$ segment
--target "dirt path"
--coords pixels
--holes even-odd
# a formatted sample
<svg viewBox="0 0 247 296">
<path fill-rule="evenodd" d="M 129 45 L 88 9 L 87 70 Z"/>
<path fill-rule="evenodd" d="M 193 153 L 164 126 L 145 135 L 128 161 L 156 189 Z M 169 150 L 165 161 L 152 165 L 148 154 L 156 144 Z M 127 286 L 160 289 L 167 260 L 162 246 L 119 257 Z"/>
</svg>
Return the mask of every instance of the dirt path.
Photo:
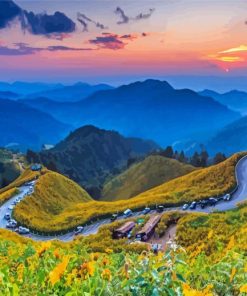
<svg viewBox="0 0 247 296">
<path fill-rule="evenodd" d="M 161 245 L 161 249 L 164 250 L 166 249 L 167 242 L 170 240 L 174 240 L 176 235 L 176 224 L 172 224 L 174 225 L 169 226 L 166 231 L 165 235 L 160 238 L 158 237 L 156 233 L 148 240 L 148 243 L 153 244 L 157 244 Z"/>
</svg>

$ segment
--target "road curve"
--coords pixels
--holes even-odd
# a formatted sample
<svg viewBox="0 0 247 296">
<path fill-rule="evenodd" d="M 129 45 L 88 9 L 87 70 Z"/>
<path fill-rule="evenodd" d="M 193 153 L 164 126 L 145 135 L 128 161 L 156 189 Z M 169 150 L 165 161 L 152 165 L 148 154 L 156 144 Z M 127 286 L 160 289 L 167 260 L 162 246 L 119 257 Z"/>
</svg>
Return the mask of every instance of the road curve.
<svg viewBox="0 0 247 296">
<path fill-rule="evenodd" d="M 236 208 L 237 203 L 247 200 L 247 155 L 246 157 L 241 158 L 237 164 L 235 170 L 236 178 L 238 187 L 236 191 L 232 195 L 232 199 L 229 201 L 220 201 L 214 206 L 207 207 L 203 209 L 198 209 L 195 211 L 200 212 L 209 213 L 217 210 L 220 211 L 224 211 Z M 0 228 L 6 228 L 7 221 L 3 218 L 6 212 L 12 212 L 8 208 L 13 202 L 17 197 L 23 199 L 28 191 L 28 186 L 21 186 L 17 195 L 13 197 L 5 203 L 0 207 Z M 43 236 L 31 233 L 25 236 L 37 241 L 44 241 L 57 239 L 63 241 L 71 241 L 75 237 L 74 232 L 70 232 L 64 235 L 50 236 Z M 85 226 L 82 234 L 85 235 L 96 234 L 100 226 L 111 223 L 110 218 L 107 219 L 103 219 L 86 226 Z M 179 210 L 180 208 L 175 207 L 173 208 L 168 208 L 164 209 L 164 212 Z M 141 215 L 141 212 L 135 212 L 132 216 L 137 217 Z M 117 218 L 119 220 L 123 219 L 123 215 Z M 153 214 L 157 211 L 153 210 L 149 214 Z M 192 211 L 191 209 L 187 211 Z"/>
</svg>

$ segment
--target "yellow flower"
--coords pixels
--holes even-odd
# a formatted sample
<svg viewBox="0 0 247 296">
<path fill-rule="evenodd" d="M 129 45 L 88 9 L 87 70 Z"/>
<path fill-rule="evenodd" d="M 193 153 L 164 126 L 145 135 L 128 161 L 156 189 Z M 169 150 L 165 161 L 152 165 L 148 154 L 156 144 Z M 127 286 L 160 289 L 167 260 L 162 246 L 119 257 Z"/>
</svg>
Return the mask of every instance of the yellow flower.
<svg viewBox="0 0 247 296">
<path fill-rule="evenodd" d="M 45 251 L 46 252 L 51 246 L 51 242 L 49 241 L 47 242 L 43 242 L 41 245 L 41 246 L 37 251 L 39 257 L 41 257 Z"/>
<path fill-rule="evenodd" d="M 231 236 L 230 240 L 227 246 L 226 250 L 230 250 L 234 247 L 235 243 L 235 241 L 234 236 Z"/>
<path fill-rule="evenodd" d="M 107 248 L 106 247 L 105 252 L 109 254 L 113 253 L 113 250 L 109 248 Z"/>
<path fill-rule="evenodd" d="M 247 284 L 243 285 L 240 289 L 240 292 L 243 293 L 247 293 Z"/>
<path fill-rule="evenodd" d="M 88 276 L 93 276 L 95 269 L 94 263 L 95 264 L 93 261 L 89 261 L 91 262 L 86 262 L 81 265 L 80 272 L 82 277 L 85 278 Z"/>
<path fill-rule="evenodd" d="M 50 272 L 49 276 L 50 282 L 51 280 L 52 285 L 55 285 L 60 279 L 64 273 L 67 267 L 69 261 L 69 257 L 67 256 L 66 255 L 61 263 L 60 263 Z"/>
<path fill-rule="evenodd" d="M 213 230 L 210 230 L 208 234 L 208 239 L 210 239 L 213 235 Z"/>
<path fill-rule="evenodd" d="M 109 264 L 109 261 L 105 256 L 102 261 L 102 264 L 105 266 Z"/>
<path fill-rule="evenodd" d="M 230 279 L 230 281 L 231 283 L 235 275 L 237 270 L 236 269 L 235 267 L 234 267 L 231 272 Z"/>
<path fill-rule="evenodd" d="M 96 261 L 97 261 L 99 257 L 99 253 L 92 253 L 90 257 L 91 257 L 91 260 Z"/>
<path fill-rule="evenodd" d="M 104 269 L 102 273 L 101 274 L 102 278 L 109 281 L 111 280 L 111 271 L 108 269 Z"/>
<path fill-rule="evenodd" d="M 59 259 L 60 257 L 60 255 L 58 249 L 55 249 L 53 253 L 56 259 Z"/>
<path fill-rule="evenodd" d="M 184 283 L 183 286 L 183 295 L 186 296 L 213 296 L 213 294 L 209 291 L 212 289 L 212 285 L 210 285 L 205 289 L 203 291 L 199 291 L 191 288 L 188 284 Z"/>
</svg>

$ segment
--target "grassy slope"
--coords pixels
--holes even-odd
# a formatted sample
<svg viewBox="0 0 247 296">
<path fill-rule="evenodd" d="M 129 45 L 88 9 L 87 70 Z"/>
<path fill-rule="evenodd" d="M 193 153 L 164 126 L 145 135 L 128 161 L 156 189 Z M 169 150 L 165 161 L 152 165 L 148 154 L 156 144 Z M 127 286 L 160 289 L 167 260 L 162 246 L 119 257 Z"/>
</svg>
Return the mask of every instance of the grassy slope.
<svg viewBox="0 0 247 296">
<path fill-rule="evenodd" d="M 105 184 L 103 188 L 102 196 L 102 200 L 109 201 L 127 199 L 147 190 L 177 177 L 184 175 L 191 172 L 196 169 L 193 166 L 180 163 L 176 160 L 170 159 L 157 155 L 153 155 L 133 165 L 128 169 Z"/>
<path fill-rule="evenodd" d="M 42 224 L 49 225 L 53 225 L 50 227 L 55 227 L 54 222 L 53 224 L 54 218 L 58 215 L 63 215 L 63 211 L 70 211 L 70 209 L 75 207 L 79 203 L 83 203 L 91 201 L 91 197 L 81 187 L 71 180 L 57 173 L 48 171 L 48 172 L 40 177 L 36 184 L 35 188 L 35 192 L 30 197 L 26 197 L 21 203 L 16 206 L 14 214 L 16 219 L 21 222 L 25 224 L 27 220 L 30 221 L 34 220 L 34 221 L 42 226 Z M 73 220 L 73 217 L 70 218 Z M 71 221 L 67 221 L 68 223 Z"/>
<path fill-rule="evenodd" d="M 74 202 L 70 206 L 54 215 L 48 208 L 46 204 L 47 200 L 42 197 L 51 195 L 58 196 L 52 191 L 57 190 L 56 186 L 49 190 L 47 186 L 40 185 L 44 191 L 43 194 L 35 195 L 26 199 L 16 207 L 15 212 L 17 220 L 34 229 L 46 232 L 55 232 L 68 229 L 87 222 L 92 219 L 96 218 L 129 208 L 135 209 L 147 206 L 155 206 L 155 204 L 165 204 L 170 206 L 176 204 L 180 204 L 184 201 L 199 199 L 210 196 L 225 193 L 234 188 L 236 184 L 235 175 L 235 166 L 238 160 L 245 154 L 240 153 L 233 156 L 224 162 L 208 168 L 195 171 L 185 176 L 175 179 L 148 191 L 130 200 L 125 200 L 113 202 L 104 202 L 90 201 L 86 203 L 82 202 Z M 49 204 L 55 204 L 55 208 L 59 208 L 54 201 L 50 199 Z M 43 178 L 40 178 L 39 183 L 42 183 Z"/>
</svg>

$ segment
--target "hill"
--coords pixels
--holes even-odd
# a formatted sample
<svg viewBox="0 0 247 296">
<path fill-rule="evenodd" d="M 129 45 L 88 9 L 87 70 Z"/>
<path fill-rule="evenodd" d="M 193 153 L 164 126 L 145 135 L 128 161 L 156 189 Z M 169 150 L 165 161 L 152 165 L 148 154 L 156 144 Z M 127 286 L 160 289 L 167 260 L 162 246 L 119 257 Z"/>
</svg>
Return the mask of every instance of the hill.
<svg viewBox="0 0 247 296">
<path fill-rule="evenodd" d="M 247 116 L 245 116 L 240 119 L 227 126 L 218 132 L 206 145 L 207 148 L 210 153 L 214 153 L 221 152 L 225 153 L 226 155 L 230 155 L 237 152 L 238 151 L 246 151 L 247 149 L 246 137 L 247 131 Z"/>
<path fill-rule="evenodd" d="M 209 90 L 203 90 L 205 91 L 199 92 L 200 95 L 207 96 L 214 98 L 215 100 L 228 107 L 235 111 L 239 112 L 243 114 L 247 114 L 247 93 L 243 91 L 233 90 L 222 94 Z"/>
<path fill-rule="evenodd" d="M 62 230 L 70 229 L 78 225 L 118 212 L 122 212 L 128 208 L 133 209 L 141 209 L 147 206 L 151 206 L 155 207 L 158 204 L 163 204 L 167 206 L 180 205 L 185 202 L 189 202 L 226 193 L 234 189 L 236 185 L 235 171 L 235 167 L 238 160 L 243 157 L 247 153 L 238 153 L 220 164 L 194 171 L 186 175 L 172 180 L 140 194 L 130 199 L 110 202 L 102 201 L 92 201 L 85 203 L 77 203 L 56 215 L 46 214 L 45 203 L 41 211 L 41 207 L 35 198 L 25 199 L 25 204 L 21 203 L 15 209 L 16 218 L 24 224 L 31 228 L 44 232 L 58 232 Z M 42 189 L 46 192 L 46 186 Z M 50 201 L 54 204 L 54 199 Z M 30 213 L 30 207 L 32 210 Z"/>
<path fill-rule="evenodd" d="M 14 101 L 1 99 L 0 102 L 0 146 L 5 146 L 11 143 L 18 143 L 20 148 L 23 149 L 29 148 L 36 149 L 40 149 L 41 145 L 45 143 L 52 143 L 54 144 L 63 138 L 67 134 L 70 129 L 70 127 L 58 121 L 51 116 L 47 114 L 37 110 L 29 107 L 21 103 Z"/>
<path fill-rule="evenodd" d="M 145 191 L 177 177 L 184 175 L 191 172 L 196 169 L 193 166 L 181 163 L 177 160 L 171 159 L 156 155 L 152 155 L 139 162 L 134 164 L 129 168 L 106 183 L 103 187 L 101 200 L 111 201 L 114 200 L 128 199 L 140 193 Z"/>
<path fill-rule="evenodd" d="M 91 95 L 95 92 L 102 90 L 107 90 L 112 89 L 114 88 L 110 86 L 105 84 L 91 85 L 86 83 L 82 83 L 80 82 L 70 86 L 66 86 L 62 87 L 35 93 L 33 93 L 25 97 L 25 99 L 35 99 L 38 97 L 44 97 L 51 100 L 61 102 L 74 102 L 79 101 Z"/>
<path fill-rule="evenodd" d="M 124 167 L 126 167 L 128 159 L 133 156 L 145 154 L 159 147 L 156 144 L 150 141 L 146 141 L 139 139 L 125 138 L 116 132 L 103 130 L 92 126 L 86 126 L 78 129 L 69 135 L 66 139 L 59 143 L 52 149 L 48 151 L 41 152 L 39 156 L 43 164 L 49 168 L 51 168 L 69 177 L 78 183 L 89 192 L 95 198 L 99 197 L 101 186 L 107 177 L 111 174 L 117 173 Z"/>
<path fill-rule="evenodd" d="M 165 81 L 153 80 L 147 80 L 143 82 L 137 82 L 111 90 L 101 91 L 96 93 L 84 100 L 75 104 L 73 108 L 76 106 L 76 112 L 68 108 L 68 112 L 72 111 L 74 123 L 78 125 L 87 124 L 92 124 L 107 129 L 114 129 L 124 135 L 152 139 L 162 146 L 168 145 L 178 141 L 191 139 L 203 134 L 212 134 L 212 132 L 239 118 L 239 114 L 235 113 L 211 98 L 201 96 L 194 92 L 188 89 L 176 90 Z"/>
<path fill-rule="evenodd" d="M 40 225 L 44 224 L 51 219 L 59 215 L 63 216 L 64 211 L 69 211 L 79 203 L 83 203 L 88 202 L 92 200 L 85 190 L 84 191 L 81 187 L 71 180 L 59 174 L 54 172 L 49 171 L 44 174 L 40 176 L 35 186 L 35 191 L 30 197 L 26 197 L 21 203 L 16 206 L 14 213 L 15 218 L 25 224 L 34 214 L 39 217 L 39 221 Z M 77 217 L 73 217 L 73 221 L 77 221 Z M 52 227 L 57 227 L 54 223 Z M 30 213 L 30 206 L 32 210 Z"/>
<path fill-rule="evenodd" d="M 0 189 L 6 186 L 15 180 L 20 174 L 20 168 L 17 162 L 14 160 L 13 155 L 11 152 L 4 149 L 0 149 Z"/>
<path fill-rule="evenodd" d="M 20 95 L 16 93 L 9 91 L 0 91 L 0 99 L 10 99 L 14 100 L 18 99 Z"/>
</svg>

